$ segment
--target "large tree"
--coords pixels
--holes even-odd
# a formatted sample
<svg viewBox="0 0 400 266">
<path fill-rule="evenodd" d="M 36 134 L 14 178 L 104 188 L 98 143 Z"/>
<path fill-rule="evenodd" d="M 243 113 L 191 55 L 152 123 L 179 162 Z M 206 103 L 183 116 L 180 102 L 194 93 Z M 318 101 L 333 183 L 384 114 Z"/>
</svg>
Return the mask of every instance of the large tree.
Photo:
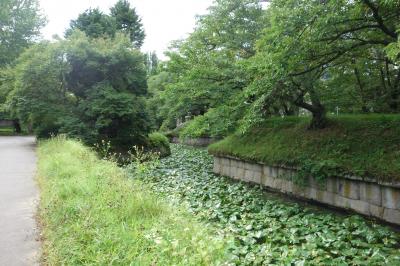
<svg viewBox="0 0 400 266">
<path fill-rule="evenodd" d="M 10 63 L 26 48 L 35 41 L 40 34 L 40 28 L 45 25 L 45 20 L 39 10 L 38 0 L 2 0 L 0 3 L 0 67 L 2 67 L 6 64 Z"/>
<path fill-rule="evenodd" d="M 376 90 L 374 94 L 376 101 L 384 101 L 390 110 L 397 112 L 399 97 L 399 73 L 397 63 L 389 59 L 384 48 L 397 42 L 397 30 L 399 26 L 399 1 L 334 1 L 274 0 L 269 6 L 267 27 L 263 32 L 263 36 L 258 42 L 258 51 L 251 66 L 254 71 L 252 86 L 249 86 L 249 96 L 255 100 L 253 106 L 252 113 L 257 115 L 261 120 L 271 114 L 271 109 L 279 109 L 283 112 L 289 104 L 311 111 L 313 118 L 310 128 L 320 128 L 326 126 L 326 107 L 322 101 L 322 95 L 337 95 L 341 93 L 340 89 L 352 87 L 353 92 L 357 91 L 364 112 L 368 109 L 372 89 Z M 345 86 L 336 86 L 333 84 L 342 84 L 348 82 Z M 381 110 L 385 110 L 382 104 L 379 104 Z M 346 78 L 350 73 L 354 78 Z"/>
<path fill-rule="evenodd" d="M 135 48 L 140 48 L 144 42 L 145 34 L 141 20 L 137 14 L 135 8 L 131 7 L 129 2 L 125 0 L 119 0 L 110 10 L 110 15 L 104 13 L 97 8 L 87 10 L 83 13 L 79 15 L 77 19 L 70 22 L 70 27 L 66 32 L 66 36 L 70 36 L 75 29 L 85 32 L 86 35 L 92 38 L 107 37 L 113 38 L 117 31 L 121 32 L 127 35 Z"/>
<path fill-rule="evenodd" d="M 243 70 L 242 63 L 255 53 L 255 43 L 262 30 L 263 10 L 259 0 L 218 0 L 209 9 L 209 14 L 199 17 L 195 30 L 186 40 L 175 42 L 168 53 L 170 59 L 166 67 L 172 76 L 173 80 L 164 93 L 165 103 L 170 108 L 162 108 L 170 111 L 166 116 L 165 128 L 173 126 L 175 118 L 181 118 L 189 114 L 195 116 L 204 114 L 210 109 L 228 103 L 247 86 L 246 74 Z"/>
<path fill-rule="evenodd" d="M 135 8 L 132 8 L 127 0 L 120 0 L 110 9 L 111 15 L 115 20 L 117 30 L 119 30 L 127 34 L 132 42 L 136 48 L 140 48 L 144 42 L 145 34 L 142 23 L 140 18 L 137 14 Z"/>
<path fill-rule="evenodd" d="M 66 40 L 53 43 L 40 43 L 26 51 L 19 60 L 15 70 L 15 77 L 14 88 L 10 102 L 17 117 L 27 125 L 31 125 L 35 133 L 42 137 L 46 137 L 53 133 L 65 133 L 71 136 L 78 137 L 91 144 L 106 140 L 111 141 L 114 147 L 129 149 L 135 144 L 145 144 L 148 131 L 147 118 L 143 97 L 146 93 L 146 72 L 143 60 L 143 56 L 139 51 L 131 49 L 130 40 L 121 34 L 117 34 L 114 39 L 94 39 L 87 37 L 83 32 L 76 31 Z"/>
<path fill-rule="evenodd" d="M 114 37 L 116 30 L 115 20 L 102 12 L 97 8 L 93 9 L 89 9 L 79 15 L 77 19 L 70 22 L 70 28 L 66 32 L 66 36 L 69 36 L 77 29 L 84 32 L 88 36 L 93 38 L 104 37 Z"/>
</svg>

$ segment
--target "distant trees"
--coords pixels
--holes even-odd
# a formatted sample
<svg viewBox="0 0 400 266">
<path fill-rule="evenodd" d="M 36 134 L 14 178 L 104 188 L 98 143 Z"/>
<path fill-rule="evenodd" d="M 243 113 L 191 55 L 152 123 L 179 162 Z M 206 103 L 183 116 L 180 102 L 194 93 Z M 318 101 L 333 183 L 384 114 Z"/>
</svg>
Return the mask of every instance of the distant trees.
<svg viewBox="0 0 400 266">
<path fill-rule="evenodd" d="M 117 31 L 122 32 L 127 35 L 135 48 L 140 48 L 144 42 L 145 34 L 141 20 L 137 14 L 135 9 L 131 7 L 129 2 L 125 0 L 119 0 L 110 10 L 110 15 L 105 14 L 98 9 L 87 9 L 84 13 L 80 14 L 76 20 L 71 20 L 70 27 L 66 32 L 66 36 L 71 35 L 76 28 L 84 32 L 88 36 L 92 38 L 105 37 L 105 36 L 113 38 Z"/>
<path fill-rule="evenodd" d="M 163 105 L 159 109 L 161 114 L 169 109 L 169 114 L 164 114 L 163 128 L 172 128 L 175 120 L 189 113 L 196 117 L 194 122 L 201 131 L 221 132 L 240 127 L 245 130 L 271 116 L 296 115 L 305 110 L 312 115 L 310 127 L 315 130 L 327 126 L 327 113 L 339 111 L 344 112 L 400 112 L 400 49 L 399 41 L 400 19 L 400 2 L 393 0 L 330 1 L 280 0 L 265 1 L 239 0 L 232 1 L 218 0 L 209 10 L 209 14 L 199 18 L 197 28 L 187 39 L 177 42 L 168 53 L 170 59 L 163 70 L 171 75 L 169 83 L 160 95 Z M 225 127 L 217 121 L 228 121 L 236 126 Z"/>
</svg>

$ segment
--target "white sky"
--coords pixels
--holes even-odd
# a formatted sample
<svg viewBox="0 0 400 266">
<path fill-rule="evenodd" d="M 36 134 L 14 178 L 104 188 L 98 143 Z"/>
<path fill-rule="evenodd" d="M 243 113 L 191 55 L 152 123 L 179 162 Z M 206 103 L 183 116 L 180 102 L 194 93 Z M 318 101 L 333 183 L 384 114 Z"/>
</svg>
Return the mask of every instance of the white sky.
<svg viewBox="0 0 400 266">
<path fill-rule="evenodd" d="M 136 8 L 136 11 L 141 18 L 145 28 L 146 36 L 145 42 L 142 48 L 143 52 L 152 51 L 156 51 L 159 58 L 164 58 L 163 54 L 167 49 L 171 41 L 183 38 L 192 31 L 196 21 L 195 16 L 201 14 L 205 14 L 208 7 L 212 4 L 213 0 L 129 0 L 132 6 Z M 69 27 L 70 20 L 77 18 L 79 14 L 90 8 L 99 8 L 104 12 L 108 12 L 109 8 L 115 4 L 118 0 L 39 0 L 43 13 L 47 16 L 48 24 L 42 31 L 44 39 L 51 39 L 54 34 L 63 36 L 65 29 Z"/>
</svg>

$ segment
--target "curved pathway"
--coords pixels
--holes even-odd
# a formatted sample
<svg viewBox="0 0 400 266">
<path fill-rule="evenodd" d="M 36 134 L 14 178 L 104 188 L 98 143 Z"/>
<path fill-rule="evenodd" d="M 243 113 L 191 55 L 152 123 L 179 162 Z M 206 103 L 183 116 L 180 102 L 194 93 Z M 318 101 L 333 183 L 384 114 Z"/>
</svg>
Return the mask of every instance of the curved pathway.
<svg viewBox="0 0 400 266">
<path fill-rule="evenodd" d="M 36 168 L 35 137 L 24 137 L 14 136 L 12 137 L 0 137 L 0 265 L 10 266 L 31 265 L 38 265 L 36 260 L 39 253 L 39 244 L 35 219 L 36 204 L 38 199 L 38 190 L 34 179 Z"/>
</svg>

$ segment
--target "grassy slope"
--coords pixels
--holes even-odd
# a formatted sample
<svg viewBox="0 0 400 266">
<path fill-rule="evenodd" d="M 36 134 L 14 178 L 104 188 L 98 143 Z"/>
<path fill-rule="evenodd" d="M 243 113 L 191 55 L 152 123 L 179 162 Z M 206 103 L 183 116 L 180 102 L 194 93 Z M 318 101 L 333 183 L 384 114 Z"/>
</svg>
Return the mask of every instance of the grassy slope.
<svg viewBox="0 0 400 266">
<path fill-rule="evenodd" d="M 209 150 L 212 154 L 229 155 L 252 161 L 262 162 L 273 165 L 292 165 L 300 167 L 310 163 L 317 167 L 326 166 L 336 172 L 371 177 L 386 181 L 400 181 L 400 115 L 363 115 L 331 118 L 330 126 L 326 129 L 315 131 L 307 130 L 308 120 L 304 118 L 291 117 L 270 119 L 262 126 L 255 128 L 245 135 L 235 134 L 228 137 L 220 142 L 210 146 Z"/>
<path fill-rule="evenodd" d="M 183 211 L 173 208 L 151 193 L 143 184 L 126 179 L 123 171 L 113 163 L 97 159 L 93 152 L 78 142 L 60 138 L 40 143 L 39 152 L 39 182 L 41 189 L 41 200 L 39 214 L 43 226 L 44 244 L 43 262 L 47 265 L 212 265 L 222 258 L 225 253 L 222 240 L 212 235 L 212 230 L 194 220 Z"/>
</svg>

